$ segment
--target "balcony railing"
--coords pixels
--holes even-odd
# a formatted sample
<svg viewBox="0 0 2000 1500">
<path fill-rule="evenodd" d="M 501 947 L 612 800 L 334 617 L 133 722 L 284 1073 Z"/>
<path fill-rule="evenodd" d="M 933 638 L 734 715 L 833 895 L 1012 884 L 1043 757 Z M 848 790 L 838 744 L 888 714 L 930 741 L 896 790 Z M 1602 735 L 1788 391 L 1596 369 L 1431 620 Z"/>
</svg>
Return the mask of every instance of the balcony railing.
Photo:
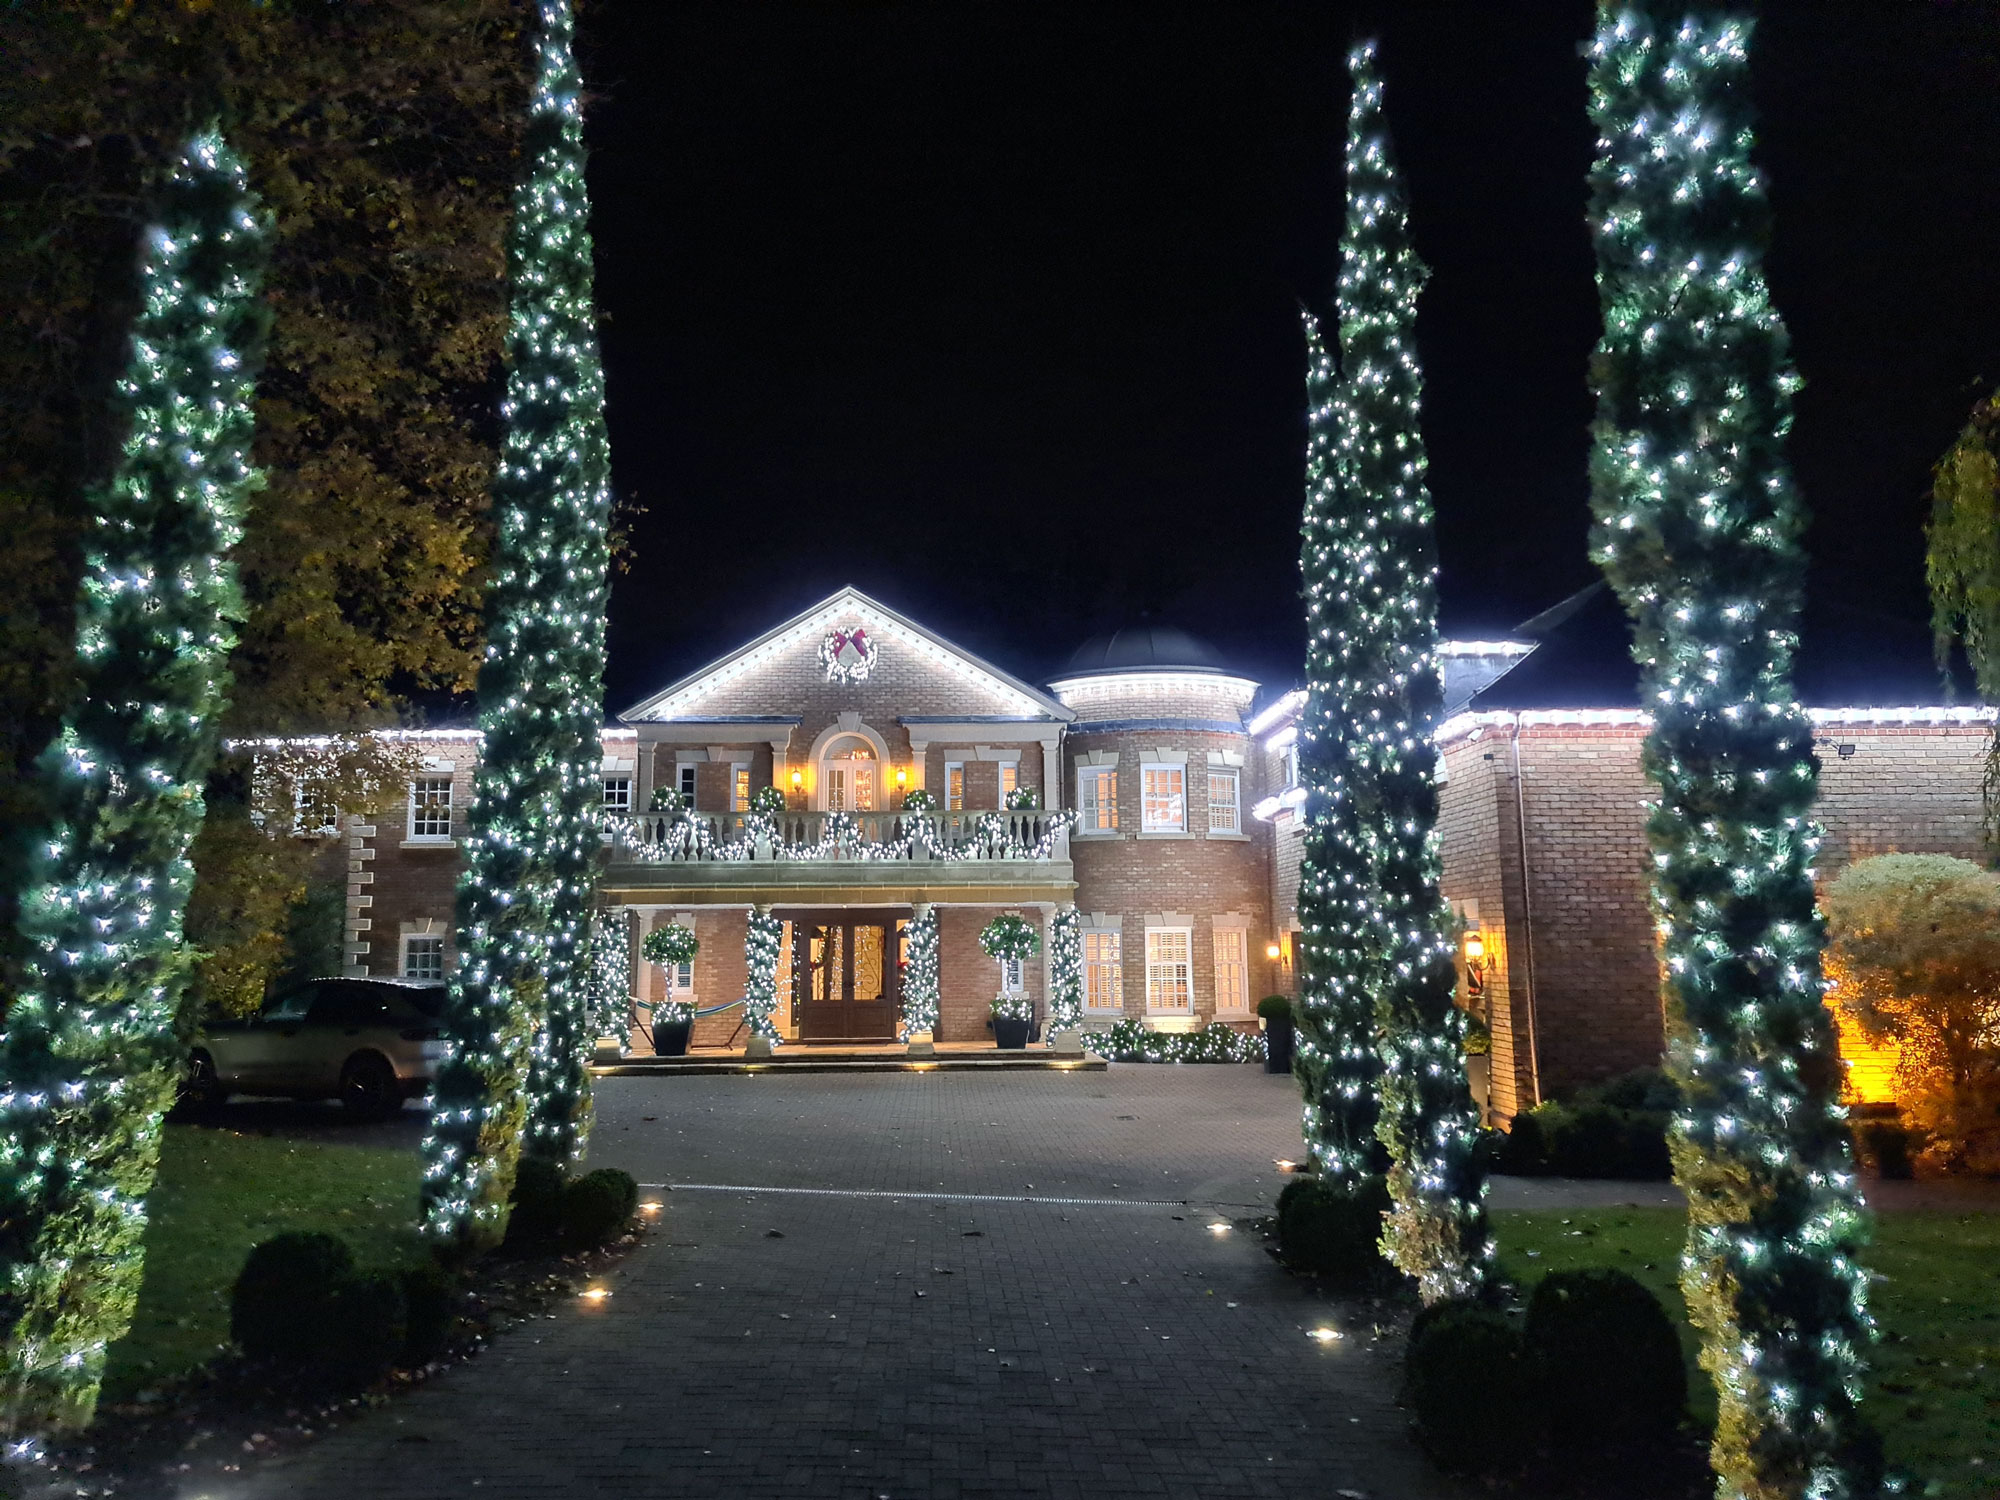
<svg viewBox="0 0 2000 1500">
<path fill-rule="evenodd" d="M 910 812 L 688 812 L 631 814 L 609 817 L 613 862 L 668 863 L 823 861 L 1067 861 L 1072 812 L 1037 810 Z"/>
</svg>

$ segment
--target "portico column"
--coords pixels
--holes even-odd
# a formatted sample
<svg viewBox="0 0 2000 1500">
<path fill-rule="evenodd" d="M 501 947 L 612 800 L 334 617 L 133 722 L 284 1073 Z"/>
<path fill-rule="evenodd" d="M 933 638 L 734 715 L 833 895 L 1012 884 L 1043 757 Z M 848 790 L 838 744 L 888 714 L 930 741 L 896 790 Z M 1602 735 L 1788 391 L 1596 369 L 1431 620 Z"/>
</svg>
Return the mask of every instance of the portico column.
<svg viewBox="0 0 2000 1500">
<path fill-rule="evenodd" d="M 908 1055 L 916 1057 L 928 1057 L 934 1055 L 935 1030 L 910 1033 L 907 1045 Z M 916 927 L 933 921 L 933 904 L 926 901 L 913 902 L 912 913 L 912 926 Z M 934 973 L 927 977 L 930 983 L 939 984 L 942 976 Z M 930 999 L 931 1006 L 936 1007 L 941 1004 L 941 995 L 934 995 Z M 931 947 L 934 956 L 936 951 L 934 940 Z M 905 995 L 905 1006 L 909 999 Z"/>
<path fill-rule="evenodd" d="M 911 775 L 911 790 L 924 789 L 927 785 L 926 772 L 928 741 L 911 737 L 910 744 L 912 758 Z"/>
<path fill-rule="evenodd" d="M 1061 769 L 1060 741 L 1055 739 L 1041 741 L 1043 756 L 1043 802 L 1046 809 L 1053 811 L 1060 809 L 1064 804 Z"/>
<path fill-rule="evenodd" d="M 789 736 L 783 740 L 774 739 L 770 741 L 773 756 L 772 785 L 782 793 L 789 794 L 788 774 L 789 770 L 788 758 Z"/>
</svg>

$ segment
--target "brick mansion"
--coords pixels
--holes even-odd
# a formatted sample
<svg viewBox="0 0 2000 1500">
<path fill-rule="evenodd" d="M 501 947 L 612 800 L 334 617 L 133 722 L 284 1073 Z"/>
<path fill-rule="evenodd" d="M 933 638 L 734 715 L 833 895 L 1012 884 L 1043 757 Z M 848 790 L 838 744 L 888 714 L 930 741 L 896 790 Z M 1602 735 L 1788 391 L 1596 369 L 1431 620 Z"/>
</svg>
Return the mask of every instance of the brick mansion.
<svg viewBox="0 0 2000 1500">
<path fill-rule="evenodd" d="M 1199 640 L 1170 628 L 1133 628 L 1088 642 L 1051 681 L 1023 681 L 855 589 L 846 589 L 619 713 L 604 729 L 602 772 L 607 825 L 601 899 L 632 914 L 636 998 L 697 1004 L 696 1048 L 740 1045 L 748 917 L 760 909 L 783 922 L 777 1023 L 786 1042 L 889 1042 L 898 1034 L 906 923 L 930 909 L 939 920 L 939 1043 L 983 1042 L 995 993 L 1018 991 L 1044 1014 L 1051 981 L 1049 927 L 1066 907 L 1080 915 L 1086 1031 L 1129 1017 L 1168 1031 L 1219 1022 L 1253 1028 L 1258 997 L 1295 991 L 1295 900 L 1302 841 L 1294 734 L 1303 694 L 1263 692 Z M 1559 1090 L 1659 1060 L 1664 1032 L 1647 892 L 1641 716 L 1635 709 L 1494 709 L 1484 700 L 1536 647 L 1534 642 L 1445 642 L 1446 717 L 1439 730 L 1444 891 L 1464 921 L 1461 998 L 1486 1019 L 1492 1038 L 1487 1107 L 1502 1120 Z M 1825 878 L 1856 857 L 1894 850 L 1981 854 L 1980 796 L 1990 709 L 1818 709 Z M 440 977 L 452 962 L 457 849 L 479 744 L 474 731 L 411 731 L 423 759 L 403 805 L 385 818 L 347 820 L 347 973 Z M 978 933 L 1002 912 L 1023 915 L 1045 933 L 1040 958 L 1002 963 L 980 950 Z M 701 945 L 692 963 L 669 967 L 636 961 L 643 933 L 670 921 L 692 928 Z M 920 789 L 936 799 L 928 837 L 912 839 L 903 800 Z M 783 812 L 753 822 L 751 800 L 767 787 L 783 796 Z M 678 792 L 690 813 L 653 812 L 660 788 Z"/>
</svg>

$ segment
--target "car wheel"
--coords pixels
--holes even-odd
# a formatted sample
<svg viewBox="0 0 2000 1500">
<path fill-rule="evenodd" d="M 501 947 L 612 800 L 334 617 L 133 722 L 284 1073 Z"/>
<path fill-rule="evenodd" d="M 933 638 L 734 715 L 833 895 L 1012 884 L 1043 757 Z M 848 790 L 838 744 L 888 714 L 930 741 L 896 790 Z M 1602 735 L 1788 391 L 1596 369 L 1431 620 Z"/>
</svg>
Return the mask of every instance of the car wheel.
<svg viewBox="0 0 2000 1500">
<path fill-rule="evenodd" d="M 220 1107 L 228 1099 L 228 1090 L 222 1085 L 212 1056 L 203 1050 L 196 1050 L 190 1055 L 176 1102 L 181 1112 L 191 1115 L 206 1113 Z"/>
<path fill-rule="evenodd" d="M 349 1059 L 342 1069 L 340 1080 L 340 1101 L 349 1114 L 359 1119 L 376 1120 L 385 1118 L 401 1108 L 403 1101 L 401 1086 L 388 1062 L 376 1053 L 360 1053 Z"/>
</svg>

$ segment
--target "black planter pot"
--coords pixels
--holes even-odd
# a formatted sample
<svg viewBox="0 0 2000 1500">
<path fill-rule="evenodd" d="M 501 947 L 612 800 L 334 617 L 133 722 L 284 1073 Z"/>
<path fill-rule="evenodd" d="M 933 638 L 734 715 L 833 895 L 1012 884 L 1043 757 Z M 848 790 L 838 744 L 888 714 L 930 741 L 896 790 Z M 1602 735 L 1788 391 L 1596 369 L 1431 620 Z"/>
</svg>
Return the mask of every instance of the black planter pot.
<svg viewBox="0 0 2000 1500">
<path fill-rule="evenodd" d="M 656 1054 L 662 1056 L 683 1056 L 687 1054 L 692 1025 L 691 1019 L 672 1022 L 656 1022 L 653 1031 Z"/>
<path fill-rule="evenodd" d="M 1032 1023 L 1029 1019 L 1009 1019 L 993 1016 L 991 1023 L 997 1047 L 1010 1050 L 1020 1050 L 1026 1048 Z"/>
<path fill-rule="evenodd" d="M 1265 1018 L 1265 1033 L 1267 1048 L 1265 1071 L 1270 1074 L 1287 1074 L 1291 1072 L 1294 1046 L 1294 1024 L 1290 1016 Z"/>
</svg>

